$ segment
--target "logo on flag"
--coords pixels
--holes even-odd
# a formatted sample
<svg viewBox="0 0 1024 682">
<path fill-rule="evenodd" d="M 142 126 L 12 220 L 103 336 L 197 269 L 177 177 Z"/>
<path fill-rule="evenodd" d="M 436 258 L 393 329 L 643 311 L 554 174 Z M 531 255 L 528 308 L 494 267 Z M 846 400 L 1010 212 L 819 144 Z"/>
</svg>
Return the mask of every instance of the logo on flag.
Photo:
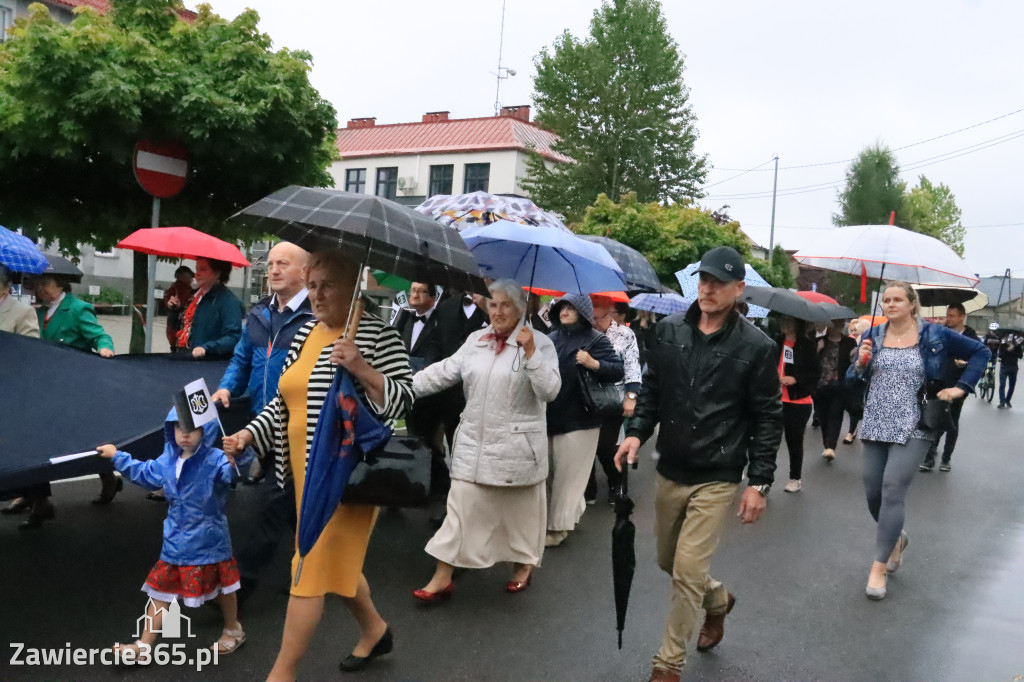
<svg viewBox="0 0 1024 682">
<path fill-rule="evenodd" d="M 179 422 L 185 430 L 193 430 L 219 418 L 204 379 L 201 378 L 186 385 L 175 397 L 175 408 Z"/>
<path fill-rule="evenodd" d="M 209 405 L 209 401 L 204 391 L 197 391 L 187 396 L 191 413 L 196 415 L 205 413 Z"/>
</svg>

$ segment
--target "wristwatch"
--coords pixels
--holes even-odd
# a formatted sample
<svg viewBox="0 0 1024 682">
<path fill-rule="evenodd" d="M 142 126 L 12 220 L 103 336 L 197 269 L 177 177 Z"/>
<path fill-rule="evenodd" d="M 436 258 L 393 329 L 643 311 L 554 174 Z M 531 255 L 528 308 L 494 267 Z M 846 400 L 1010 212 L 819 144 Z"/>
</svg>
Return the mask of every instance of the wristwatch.
<svg viewBox="0 0 1024 682">
<path fill-rule="evenodd" d="M 638 396 L 639 395 L 635 392 L 630 391 L 632 392 L 627 392 L 626 395 L 627 399 L 634 400 L 636 400 Z"/>
<path fill-rule="evenodd" d="M 766 497 L 771 489 L 771 484 L 752 484 L 747 486 L 755 490 L 763 496 L 761 497 Z"/>
</svg>

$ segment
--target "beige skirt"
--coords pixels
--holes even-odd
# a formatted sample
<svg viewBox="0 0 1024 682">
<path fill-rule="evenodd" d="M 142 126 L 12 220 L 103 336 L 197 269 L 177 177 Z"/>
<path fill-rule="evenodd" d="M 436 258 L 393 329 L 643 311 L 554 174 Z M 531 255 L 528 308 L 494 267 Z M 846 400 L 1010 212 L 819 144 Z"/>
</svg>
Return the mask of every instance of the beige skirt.
<svg viewBox="0 0 1024 682">
<path fill-rule="evenodd" d="M 441 527 L 426 546 L 426 552 L 440 561 L 462 568 L 487 568 L 499 562 L 513 562 L 536 566 L 540 565 L 544 547 L 547 507 L 545 482 L 519 487 L 490 486 L 452 479 L 447 501 L 447 514 Z"/>
<path fill-rule="evenodd" d="M 599 427 L 556 435 L 549 438 L 549 453 L 550 461 L 548 481 L 550 507 L 547 522 L 549 531 L 573 531 L 586 509 L 584 494 L 593 467 L 600 431 Z"/>
</svg>

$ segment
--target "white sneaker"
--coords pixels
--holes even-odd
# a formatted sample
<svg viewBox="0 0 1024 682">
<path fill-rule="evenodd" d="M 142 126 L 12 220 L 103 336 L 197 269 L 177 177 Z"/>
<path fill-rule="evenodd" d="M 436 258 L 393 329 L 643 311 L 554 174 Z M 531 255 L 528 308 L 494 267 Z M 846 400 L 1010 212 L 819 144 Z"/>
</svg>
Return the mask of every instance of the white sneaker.
<svg viewBox="0 0 1024 682">
<path fill-rule="evenodd" d="M 828 462 L 832 462 L 835 458 L 835 451 L 832 449 L 825 449 L 822 454 L 822 457 L 828 461 Z"/>
<path fill-rule="evenodd" d="M 784 488 L 784 492 L 797 492 L 801 490 L 802 485 L 800 479 L 790 479 Z"/>
</svg>

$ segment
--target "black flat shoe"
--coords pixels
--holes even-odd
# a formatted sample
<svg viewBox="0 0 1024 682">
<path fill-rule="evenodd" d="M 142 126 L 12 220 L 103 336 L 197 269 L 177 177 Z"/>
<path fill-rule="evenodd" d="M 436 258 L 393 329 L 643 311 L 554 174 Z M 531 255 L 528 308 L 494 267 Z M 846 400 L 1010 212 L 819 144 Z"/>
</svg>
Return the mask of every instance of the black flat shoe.
<svg viewBox="0 0 1024 682">
<path fill-rule="evenodd" d="M 123 479 L 119 477 L 115 477 L 111 483 L 104 481 L 100 495 L 91 501 L 93 505 L 105 505 L 110 504 L 118 492 L 123 491 Z"/>
<path fill-rule="evenodd" d="M 45 521 L 52 520 L 55 516 L 55 508 L 50 502 L 39 508 L 34 508 L 27 519 L 20 524 L 19 528 L 25 530 L 39 528 Z"/>
<path fill-rule="evenodd" d="M 243 479 L 242 483 L 247 486 L 256 485 L 262 482 L 266 476 L 262 474 L 258 476 L 248 476 Z"/>
<path fill-rule="evenodd" d="M 157 491 L 153 491 L 146 494 L 145 499 L 158 502 L 166 502 L 166 497 L 162 494 L 157 494 Z M 162 488 L 160 492 L 162 493 Z"/>
<path fill-rule="evenodd" d="M 389 626 L 381 638 L 371 651 L 368 656 L 362 657 L 350 655 L 340 662 L 340 668 L 342 672 L 354 672 L 364 669 L 372 659 L 391 653 L 393 649 L 393 637 Z"/>
</svg>

